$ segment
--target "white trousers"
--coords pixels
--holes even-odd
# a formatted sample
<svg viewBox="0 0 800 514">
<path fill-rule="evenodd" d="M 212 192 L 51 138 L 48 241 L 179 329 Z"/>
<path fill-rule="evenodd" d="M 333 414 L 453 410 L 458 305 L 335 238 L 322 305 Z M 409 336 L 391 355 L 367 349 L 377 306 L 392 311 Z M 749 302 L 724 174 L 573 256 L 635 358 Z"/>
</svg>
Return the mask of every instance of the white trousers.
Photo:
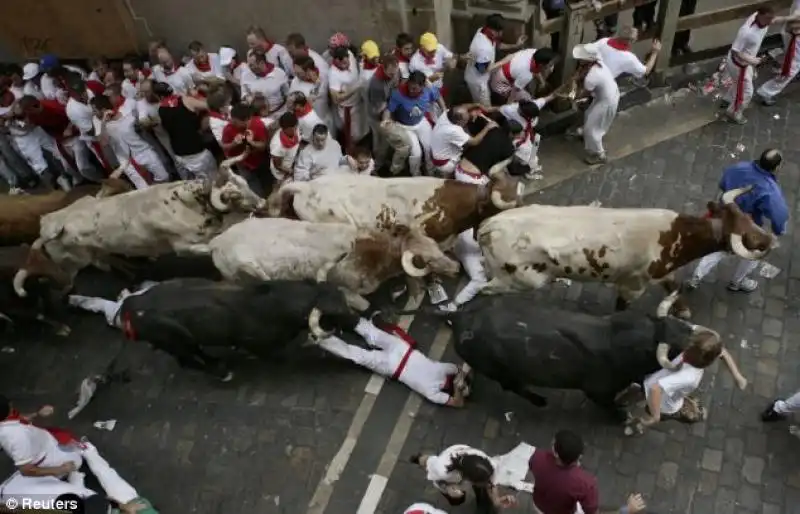
<svg viewBox="0 0 800 514">
<path fill-rule="evenodd" d="M 169 176 L 161 160 L 153 149 L 145 150 L 131 156 L 136 162 L 140 169 L 135 166 L 130 162 L 123 168 L 123 172 L 126 176 L 134 185 L 138 189 L 143 189 L 149 187 L 148 177 L 144 176 L 140 170 L 142 168 L 152 176 L 152 183 L 163 183 L 169 181 Z M 118 158 L 123 159 L 123 155 Z"/>
<path fill-rule="evenodd" d="M 367 319 L 361 319 L 355 329 L 358 334 L 363 337 L 370 346 L 377 348 L 377 350 L 367 350 L 357 346 L 348 344 L 339 338 L 334 336 L 319 342 L 320 346 L 327 351 L 361 366 L 365 367 L 376 373 L 385 377 L 391 377 L 395 372 L 408 348 L 408 344 L 398 338 L 379 329 Z"/>
<path fill-rule="evenodd" d="M 797 392 L 785 400 L 779 400 L 775 402 L 773 408 L 777 413 L 784 414 L 789 414 L 800 410 L 800 392 Z"/>
<path fill-rule="evenodd" d="M 201 152 L 196 154 L 185 156 L 175 156 L 178 172 L 183 180 L 187 180 L 199 178 L 214 178 L 218 170 L 216 161 L 210 151 L 205 149 Z"/>
<path fill-rule="evenodd" d="M 432 128 L 429 121 L 424 118 L 415 125 L 409 125 L 397 124 L 408 132 L 411 145 L 409 159 L 408 157 L 410 173 L 414 176 L 419 176 L 421 173 L 421 166 L 424 158 L 428 170 L 432 170 L 432 165 L 430 161 L 430 141 L 432 132 Z"/>
<path fill-rule="evenodd" d="M 619 102 L 603 101 L 594 100 L 586 112 L 583 130 L 586 151 L 593 154 L 600 155 L 606 154 L 602 142 L 603 138 L 610 128 L 615 118 Z"/>
<path fill-rule="evenodd" d="M 727 110 L 730 115 L 740 113 L 748 107 L 753 95 L 753 77 L 754 71 L 752 66 L 740 66 L 733 62 L 730 53 L 726 59 L 725 74 L 732 79 L 732 83 L 722 98 L 729 103 Z"/>
<path fill-rule="evenodd" d="M 771 79 L 763 84 L 758 90 L 758 95 L 766 99 L 770 99 L 779 94 L 796 76 L 800 70 L 800 37 L 794 37 L 788 34 L 784 33 L 784 46 L 785 50 L 784 59 L 781 72 Z"/>
<path fill-rule="evenodd" d="M 484 265 L 482 252 L 477 242 L 474 238 L 474 233 L 473 229 L 468 229 L 458 235 L 454 248 L 454 252 L 470 279 L 466 286 L 459 291 L 454 300 L 455 304 L 459 306 L 468 302 L 476 296 L 488 281 Z"/>
<path fill-rule="evenodd" d="M 541 137 L 539 134 L 534 134 L 533 139 L 529 138 L 526 138 L 525 142 L 516 147 L 515 156 L 523 162 L 527 163 L 534 172 L 538 165 L 538 154 Z"/>
<path fill-rule="evenodd" d="M 36 174 L 40 176 L 49 168 L 44 153 L 50 154 L 55 161 L 59 162 L 64 170 L 71 171 L 72 167 L 58 148 L 55 139 L 38 127 L 25 134 L 17 135 L 13 136 L 13 140 L 22 157 L 26 160 Z"/>
<path fill-rule="evenodd" d="M 89 312 L 100 313 L 104 315 L 108 324 L 113 327 L 119 328 L 119 321 L 117 318 L 117 314 L 121 306 L 122 301 L 115 302 L 98 297 L 90 297 L 79 295 L 70 295 L 68 300 L 69 305 L 80 308 Z"/>
<path fill-rule="evenodd" d="M 90 147 L 88 142 L 83 140 L 78 137 L 73 137 L 66 140 L 62 141 L 62 146 L 71 154 L 75 161 L 78 171 L 83 178 L 94 181 L 99 181 L 104 178 L 102 173 L 94 166 L 90 156 L 95 152 Z"/>
<path fill-rule="evenodd" d="M 693 272 L 693 278 L 700 280 L 713 270 L 726 256 L 731 256 L 732 254 L 720 251 L 709 254 L 702 258 Z M 731 283 L 738 284 L 750 274 L 759 265 L 759 261 L 748 260 L 738 257 L 739 263 L 731 279 Z"/>
<path fill-rule="evenodd" d="M 366 110 L 362 101 L 358 101 L 355 105 L 348 107 L 337 106 L 337 112 L 339 117 L 342 121 L 342 130 L 345 131 L 344 122 L 346 118 L 346 111 L 349 111 L 350 127 L 350 144 L 355 145 L 366 135 L 369 128 L 366 114 Z M 346 151 L 349 149 L 342 149 Z"/>
<path fill-rule="evenodd" d="M 104 458 L 99 453 L 94 445 L 87 443 L 87 447 L 83 452 L 83 458 L 98 481 L 105 492 L 107 497 L 115 501 L 120 504 L 125 504 L 131 502 L 139 497 L 138 492 L 116 472 Z"/>
<path fill-rule="evenodd" d="M 491 74 L 487 73 L 481 74 L 475 69 L 473 63 L 468 63 L 464 75 L 465 81 L 474 102 L 486 107 L 491 107 L 491 100 L 489 83 Z"/>
</svg>

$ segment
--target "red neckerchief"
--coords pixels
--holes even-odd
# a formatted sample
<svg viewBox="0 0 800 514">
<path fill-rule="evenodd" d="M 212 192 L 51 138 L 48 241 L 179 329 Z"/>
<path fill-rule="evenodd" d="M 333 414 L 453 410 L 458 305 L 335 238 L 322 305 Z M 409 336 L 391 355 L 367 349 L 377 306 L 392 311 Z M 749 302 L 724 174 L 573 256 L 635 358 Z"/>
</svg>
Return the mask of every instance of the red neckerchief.
<svg viewBox="0 0 800 514">
<path fill-rule="evenodd" d="M 262 47 L 265 53 L 267 53 L 271 50 L 274 45 L 274 43 L 269 40 L 264 40 L 263 44 L 262 42 Z"/>
<path fill-rule="evenodd" d="M 419 51 L 423 58 L 426 65 L 431 66 L 435 64 L 435 61 L 436 51 L 430 52 L 431 53 L 426 52 L 421 49 Z"/>
<path fill-rule="evenodd" d="M 181 101 L 181 97 L 178 95 L 171 95 L 161 100 L 159 106 L 162 107 L 177 107 Z"/>
<path fill-rule="evenodd" d="M 751 28 L 752 26 L 756 26 L 761 29 L 767 28 L 769 25 L 767 24 L 763 25 L 760 23 L 759 22 L 757 16 L 751 24 Z"/>
<path fill-rule="evenodd" d="M 128 78 L 130 79 L 127 80 L 134 86 L 136 86 L 138 82 L 138 75 L 137 73 L 137 77 L 133 79 Z"/>
<path fill-rule="evenodd" d="M 348 60 L 347 66 L 341 66 L 343 65 L 338 62 L 339 61 L 335 59 L 332 61 L 334 66 L 338 69 L 342 71 L 348 71 L 350 66 L 350 64 Z"/>
<path fill-rule="evenodd" d="M 386 73 L 384 68 L 383 65 L 379 65 L 376 69 L 376 70 L 373 76 L 378 78 L 379 80 L 388 81 L 390 80 L 390 78 Z"/>
<path fill-rule="evenodd" d="M 46 431 L 54 437 L 59 445 L 69 445 L 78 442 L 78 440 L 73 434 L 66 430 L 54 427 L 37 427 Z M 22 416 L 17 409 L 12 409 L 7 417 L 2 421 L 17 421 L 21 424 L 26 425 L 32 425 L 30 420 Z M 34 463 L 34 465 L 38 465 L 45 460 L 43 458 L 41 461 Z"/>
<path fill-rule="evenodd" d="M 112 110 L 113 116 L 116 116 L 119 112 L 120 108 L 125 104 L 125 99 L 124 97 L 120 97 L 114 105 Z"/>
<path fill-rule="evenodd" d="M 207 72 L 211 70 L 211 66 L 210 61 L 207 60 L 205 63 L 200 63 L 196 60 L 194 60 L 194 64 L 198 71 L 205 72 Z"/>
<path fill-rule="evenodd" d="M 266 62 L 265 65 L 265 70 L 262 72 L 253 72 L 257 77 L 262 78 L 266 77 L 269 74 L 274 70 L 274 66 L 272 63 Z"/>
<path fill-rule="evenodd" d="M 311 103 L 309 102 L 305 102 L 307 103 L 303 106 L 297 108 L 296 107 L 294 111 L 297 118 L 300 118 L 306 115 L 312 111 L 313 107 Z"/>
<path fill-rule="evenodd" d="M 227 120 L 229 118 L 223 114 L 216 111 L 212 111 L 210 110 L 206 112 L 208 112 L 208 116 L 217 119 L 223 120 Z"/>
<path fill-rule="evenodd" d="M 0 97 L 0 106 L 4 107 L 8 107 L 14 103 L 16 96 L 9 90 L 5 90 Z"/>
<path fill-rule="evenodd" d="M 362 63 L 362 68 L 366 70 L 371 70 L 376 69 L 379 65 L 377 62 L 364 59 L 363 64 Z"/>
<path fill-rule="evenodd" d="M 418 98 L 421 94 L 422 90 L 421 92 L 415 95 L 410 94 L 407 82 L 402 82 L 398 87 L 398 89 L 400 93 L 408 98 Z"/>
<path fill-rule="evenodd" d="M 484 27 L 479 31 L 483 34 L 495 45 L 499 44 L 500 40 L 498 36 L 493 30 L 488 28 L 489 27 Z"/>
<path fill-rule="evenodd" d="M 174 62 L 173 65 L 172 69 L 168 70 L 167 68 L 162 66 L 163 72 L 164 70 L 165 75 L 170 75 L 174 73 L 179 69 L 177 65 Z"/>
<path fill-rule="evenodd" d="M 631 45 L 629 41 L 626 41 L 619 38 L 610 38 L 607 42 L 608 46 L 617 50 L 622 51 L 630 51 Z"/>
<path fill-rule="evenodd" d="M 394 55 L 400 63 L 409 63 L 410 61 L 409 57 L 405 56 L 401 51 L 400 49 L 395 49 L 393 53 Z"/>
<path fill-rule="evenodd" d="M 149 78 L 151 74 L 151 69 L 143 69 L 138 71 L 141 73 L 144 78 Z"/>
<path fill-rule="evenodd" d="M 279 135 L 279 139 L 281 144 L 284 148 L 290 149 L 299 144 L 299 134 L 296 132 L 294 136 L 288 136 L 284 131 L 280 131 Z"/>
</svg>

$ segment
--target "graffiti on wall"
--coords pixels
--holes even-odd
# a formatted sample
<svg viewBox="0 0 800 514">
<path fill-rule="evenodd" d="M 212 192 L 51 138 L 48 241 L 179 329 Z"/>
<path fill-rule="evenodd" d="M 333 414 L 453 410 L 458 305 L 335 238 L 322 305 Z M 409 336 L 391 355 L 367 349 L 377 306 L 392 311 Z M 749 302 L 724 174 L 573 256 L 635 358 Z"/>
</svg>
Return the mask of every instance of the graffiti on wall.
<svg viewBox="0 0 800 514">
<path fill-rule="evenodd" d="M 37 57 L 48 52 L 52 42 L 52 39 L 48 37 L 43 38 L 39 37 L 33 37 L 23 36 L 21 40 L 22 46 L 25 53 L 26 57 Z"/>
</svg>

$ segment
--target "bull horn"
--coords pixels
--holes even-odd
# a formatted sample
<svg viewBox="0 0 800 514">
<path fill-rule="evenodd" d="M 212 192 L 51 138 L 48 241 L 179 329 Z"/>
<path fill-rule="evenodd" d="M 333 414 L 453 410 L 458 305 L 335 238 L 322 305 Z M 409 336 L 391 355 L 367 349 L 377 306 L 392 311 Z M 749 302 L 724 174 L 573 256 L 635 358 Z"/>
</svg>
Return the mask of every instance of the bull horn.
<svg viewBox="0 0 800 514">
<path fill-rule="evenodd" d="M 659 364 L 663 369 L 671 370 L 675 370 L 678 366 L 672 363 L 668 357 L 669 345 L 663 342 L 658 344 L 656 352 L 656 356 Z"/>
<path fill-rule="evenodd" d="M 222 195 L 222 191 L 218 187 L 213 187 L 209 195 L 209 200 L 211 204 L 214 209 L 220 212 L 227 212 L 231 209 L 223 199 Z"/>
<path fill-rule="evenodd" d="M 658 318 L 665 318 L 669 313 L 672 307 L 678 299 L 679 291 L 676 290 L 663 299 L 658 306 L 656 314 Z"/>
<path fill-rule="evenodd" d="M 731 248 L 734 253 L 740 257 L 750 260 L 759 260 L 765 256 L 768 252 L 768 250 L 750 250 L 744 245 L 741 234 L 730 234 L 730 240 Z"/>
<path fill-rule="evenodd" d="M 247 152 L 243 152 L 243 153 L 234 157 L 225 160 L 220 163 L 219 169 L 220 173 L 228 177 L 232 171 L 231 169 L 233 165 L 241 161 L 247 157 Z"/>
<path fill-rule="evenodd" d="M 730 190 L 724 193 L 721 198 L 721 202 L 724 204 L 732 204 L 736 198 L 743 194 L 747 193 L 753 189 L 753 185 L 751 185 L 744 187 Z"/>
<path fill-rule="evenodd" d="M 500 174 L 506 172 L 508 166 L 513 159 L 509 158 L 502 161 L 492 166 L 489 170 L 487 175 L 492 179 L 496 178 Z"/>
<path fill-rule="evenodd" d="M 318 307 L 314 307 L 309 315 L 308 322 L 310 331 L 313 337 L 318 340 L 324 339 L 328 337 L 331 333 L 326 332 L 322 329 L 320 325 L 320 321 L 322 313 Z"/>
<path fill-rule="evenodd" d="M 406 250 L 402 253 L 401 262 L 402 267 L 405 273 L 411 277 L 418 278 L 426 276 L 430 273 L 429 267 L 419 268 L 414 265 L 413 260 L 415 256 L 412 251 Z"/>
<path fill-rule="evenodd" d="M 491 201 L 495 207 L 501 210 L 506 210 L 514 208 L 518 205 L 516 202 L 509 202 L 505 201 L 502 197 L 502 193 L 498 190 L 494 190 L 491 194 Z"/>
<path fill-rule="evenodd" d="M 26 297 L 27 293 L 24 287 L 24 285 L 29 275 L 28 269 L 22 269 L 18 270 L 14 277 L 13 282 L 13 287 L 16 293 L 20 297 Z"/>
</svg>

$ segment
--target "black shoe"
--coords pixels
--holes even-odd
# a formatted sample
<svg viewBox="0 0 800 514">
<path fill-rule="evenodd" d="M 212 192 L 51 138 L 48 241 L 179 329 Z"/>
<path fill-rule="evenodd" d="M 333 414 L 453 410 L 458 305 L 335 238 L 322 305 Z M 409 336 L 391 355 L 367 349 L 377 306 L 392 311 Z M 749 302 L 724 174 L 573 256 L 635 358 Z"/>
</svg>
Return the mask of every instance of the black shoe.
<svg viewBox="0 0 800 514">
<path fill-rule="evenodd" d="M 776 412 L 774 409 L 775 402 L 773 402 L 761 413 L 761 420 L 764 422 L 772 422 L 784 420 L 787 416 L 783 414 Z"/>
</svg>

